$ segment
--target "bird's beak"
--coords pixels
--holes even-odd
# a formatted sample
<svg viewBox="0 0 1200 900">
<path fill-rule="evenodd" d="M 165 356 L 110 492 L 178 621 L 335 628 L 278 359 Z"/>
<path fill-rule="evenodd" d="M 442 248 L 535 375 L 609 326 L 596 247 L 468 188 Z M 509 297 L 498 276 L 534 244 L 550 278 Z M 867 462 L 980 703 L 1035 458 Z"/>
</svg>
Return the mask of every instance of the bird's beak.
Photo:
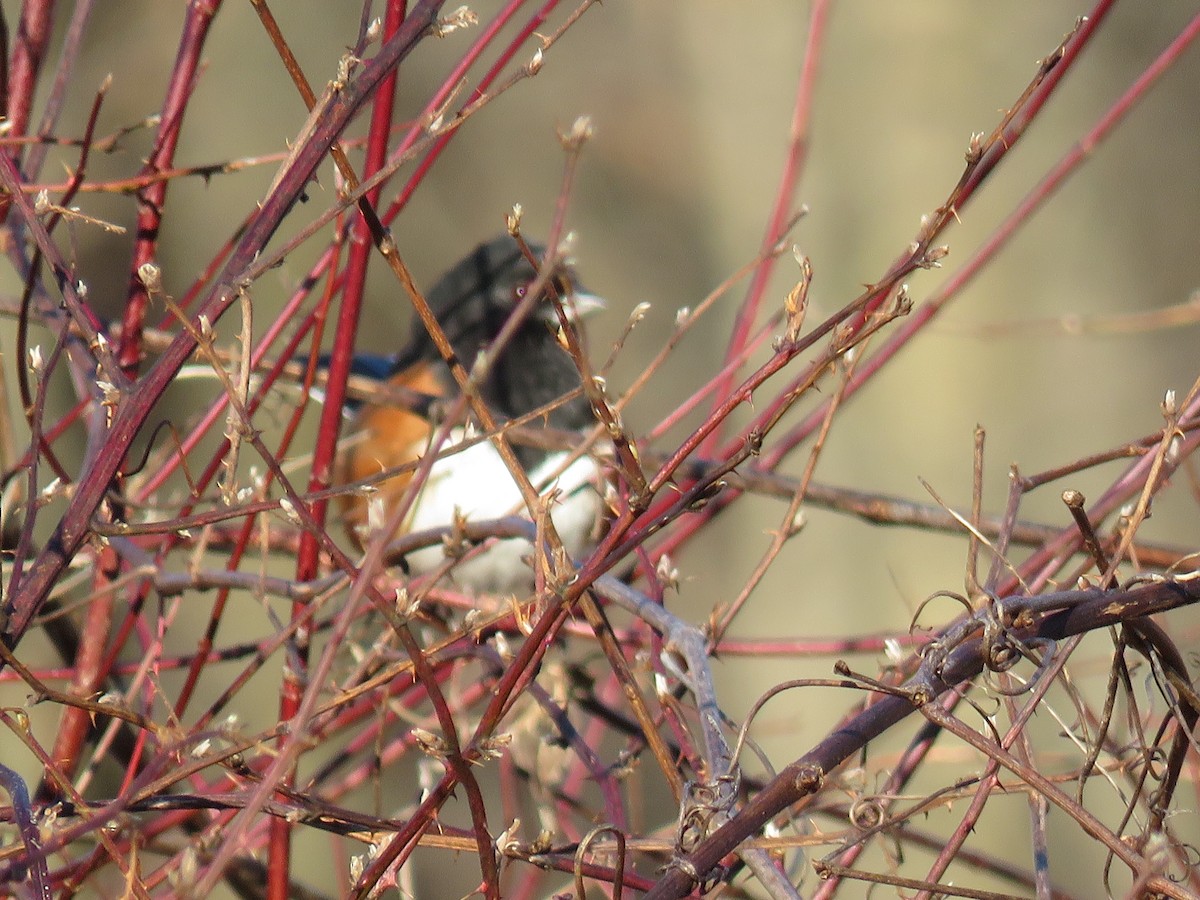
<svg viewBox="0 0 1200 900">
<path fill-rule="evenodd" d="M 607 304 L 605 300 L 597 295 L 585 292 L 573 291 L 565 300 L 563 305 L 569 316 L 576 321 L 581 320 L 607 308 Z"/>
</svg>

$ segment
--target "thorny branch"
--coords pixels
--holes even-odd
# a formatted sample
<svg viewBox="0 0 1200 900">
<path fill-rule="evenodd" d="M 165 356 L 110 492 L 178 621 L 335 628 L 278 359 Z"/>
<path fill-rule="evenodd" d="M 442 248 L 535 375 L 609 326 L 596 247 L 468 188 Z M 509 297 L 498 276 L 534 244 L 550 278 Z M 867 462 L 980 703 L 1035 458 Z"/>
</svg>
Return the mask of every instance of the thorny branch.
<svg viewBox="0 0 1200 900">
<path fill-rule="evenodd" d="M 1047 57 L 989 134 L 971 137 L 964 172 L 891 265 L 858 296 L 817 322 L 809 319 L 822 266 L 797 252 L 798 280 L 774 316 L 759 315 L 771 270 L 805 209 L 793 199 L 807 155 L 829 4 L 814 4 L 792 115 L 790 149 L 758 256 L 678 320 L 624 393 L 613 389 L 640 306 L 599 367 L 561 309 L 562 345 L 577 367 L 598 424 L 584 440 L 538 427 L 547 410 L 498 424 L 475 390 L 483 370 L 463 369 L 408 269 L 391 227 L 445 148 L 489 107 L 560 59 L 559 39 L 596 4 L 585 0 L 543 33 L 558 4 L 503 3 L 403 130 L 394 129 L 391 81 L 416 47 L 475 24 L 466 8 L 439 20 L 441 2 L 391 3 L 381 24 L 363 14 L 355 44 L 324 89 L 314 89 L 267 0 L 252 4 L 309 113 L 285 151 L 189 168 L 178 160 L 220 2 L 189 4 L 159 114 L 101 137 L 108 84 L 96 92 L 82 128 L 59 124 L 91 8 L 77 3 L 39 132 L 28 128 L 49 39 L 53 3 L 26 2 L 0 93 L 8 123 L 0 144 L 5 250 L 24 292 L 2 308 L 15 321 L 24 449 L 8 453 L 5 523 L 3 674 L 31 708 L 0 709 L 0 723 L 44 775 L 36 792 L 7 760 L 0 775 L 19 838 L 0 852 L 0 882 L 40 897 L 74 893 L 116 875 L 132 896 L 212 890 L 221 879 L 245 896 L 301 892 L 291 841 L 299 828 L 326 832 L 345 866 L 337 884 L 363 897 L 395 885 L 411 893 L 416 862 L 426 851 L 473 854 L 482 895 L 543 891 L 551 871 L 582 895 L 591 879 L 618 896 L 676 897 L 751 877 L 771 898 L 800 897 L 807 848 L 823 847 L 821 898 L 853 878 L 934 894 L 998 895 L 947 883 L 956 860 L 1045 897 L 1050 879 L 965 845 L 986 805 L 1004 791 L 1028 795 L 1036 847 L 1044 856 L 1049 807 L 1107 852 L 1106 887 L 1192 897 L 1200 884 L 1175 795 L 1194 778 L 1200 702 L 1176 637 L 1152 617 L 1200 600 L 1193 547 L 1139 533 L 1155 499 L 1190 474 L 1200 434 L 1200 390 L 1164 400 L 1162 429 L 1028 477 L 1013 469 L 1006 511 L 987 514 L 982 429 L 977 433 L 972 502 L 967 509 L 821 482 L 815 476 L 847 403 L 941 310 L 1117 124 L 1200 32 L 1198 16 L 960 270 L 922 304 L 905 280 L 947 260 L 943 238 L 1004 162 L 1093 38 L 1113 4 L 1104 0 Z M 937 626 L 821 642 L 797 615 L 769 637 L 730 637 L 776 559 L 818 507 L 872 522 L 968 536 L 965 596 L 939 590 L 918 612 Z M 416 310 L 464 389 L 422 462 L 335 490 L 328 487 L 345 396 L 417 407 L 424 399 L 351 377 L 370 262 L 378 257 Z M 523 492 L 525 514 L 404 533 L 405 505 L 358 559 L 325 516 L 329 499 L 411 474 L 410 503 L 432 471 L 451 424 L 468 405 Z M 175 179 L 229 177 L 262 160 L 280 164 L 269 190 L 176 301 L 157 262 L 161 229 L 186 220 L 168 188 Z M 673 608 L 680 577 L 671 556 L 749 493 L 788 501 L 765 554 L 736 596 L 715 598 L 707 621 Z M 610 471 L 609 516 L 592 552 L 567 561 L 547 509 L 513 452 L 525 440 L 602 456 Z M 137 228 L 126 246 L 133 264 L 119 323 L 106 323 L 56 225 L 102 225 L 69 205 L 74 197 L 135 192 Z M 750 273 L 723 362 L 694 370 L 690 396 L 640 436 L 624 419 L 705 317 Z M 779 678 L 739 722 L 715 674 L 721 652 L 779 657 L 856 652 L 883 648 L 883 671 L 869 675 L 842 659 L 829 679 Z M 778 698 L 816 689 L 852 699 L 835 727 L 778 771 L 755 734 Z M 523 596 L 472 595 L 456 587 L 454 569 L 496 541 L 518 538 L 534 547 L 535 590 Z M 559 269 L 593 124 L 583 116 L 559 134 L 566 161 L 533 299 Z M 318 239 L 323 241 L 275 322 L 254 310 L 261 277 Z M 1076 654 L 1108 629 L 1114 635 L 1104 703 L 1093 706 L 1073 680 Z M 1027 725 L 1036 711 L 1058 716 L 1079 766 L 1052 778 Z M 215 391 L 185 414 L 162 412 L 167 389 L 196 355 Z M 142 170 L 99 179 L 94 163 L 146 127 L 154 143 Z M 1065 480 L 1066 512 L 1059 523 L 1022 520 L 1021 499 L 1042 485 Z M 288 215 L 311 197 L 325 155 L 337 165 L 336 197 L 294 227 Z M 933 748 L 954 739 L 982 762 L 968 777 L 934 767 Z M 247 684 L 277 677 L 275 714 L 243 722 Z M 915 712 L 925 719 L 891 766 L 867 756 Z M 1090 505 L 1069 479 L 1124 459 L 1125 467 Z M 327 392 L 310 457 L 296 459 L 312 386 Z M 417 548 L 446 547 L 441 571 L 418 578 L 404 567 Z M 960 813 L 950 839 L 920 831 L 921 817 L 937 807 Z M 62 185 L 40 178 L 47 153 L 79 149 Z M 1089 806 L 1100 778 L 1125 801 L 1117 822 Z M 36 708 L 53 704 L 66 714 L 50 751 Z M 908 844 L 938 853 L 924 873 L 899 869 Z M 62 662 L 52 665 L 31 651 L 33 629 L 54 637 Z M 77 402 L 60 416 L 50 400 L 66 370 Z M 915 776 L 933 770 L 943 785 L 921 797 L 904 796 Z M 409 764 L 419 784 L 394 794 L 388 776 Z M 79 463 L 65 438 L 78 421 L 87 427 Z M 807 464 L 798 478 L 782 467 L 807 442 Z M 361 140 L 347 130 L 369 104 L 373 120 Z M 222 317 L 236 302 L 242 315 L 234 339 Z M 814 601 L 800 583 L 789 597 L 795 611 Z M 191 609 L 211 592 L 212 609 L 193 622 Z M 1074 721 L 1057 711 L 1057 694 L 1067 697 Z M 313 366 L 332 341 L 328 372 Z M 52 338 L 44 356 L 30 329 Z"/>
</svg>

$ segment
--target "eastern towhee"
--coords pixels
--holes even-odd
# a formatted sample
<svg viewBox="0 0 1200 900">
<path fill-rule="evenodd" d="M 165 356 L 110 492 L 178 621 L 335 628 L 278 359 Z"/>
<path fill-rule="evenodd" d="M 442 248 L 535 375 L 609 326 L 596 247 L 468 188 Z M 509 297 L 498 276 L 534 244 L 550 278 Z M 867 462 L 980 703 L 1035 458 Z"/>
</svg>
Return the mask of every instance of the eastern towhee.
<svg viewBox="0 0 1200 900">
<path fill-rule="evenodd" d="M 478 393 L 498 423 L 518 418 L 578 391 L 529 424 L 580 433 L 594 421 L 588 401 L 580 391 L 580 372 L 555 335 L 561 325 L 552 298 L 556 296 L 571 322 L 604 306 L 601 300 L 579 290 L 572 267 L 564 265 L 545 281 L 549 286 L 497 356 L 488 351 L 486 374 Z M 339 456 L 337 483 L 344 485 L 399 469 L 427 453 L 435 427 L 425 414 L 431 409 L 446 413 L 460 389 L 421 322 L 415 316 L 407 345 L 394 356 L 355 356 L 353 374 L 375 378 L 424 397 L 441 399 L 407 408 L 397 404 L 367 403 L 357 410 L 344 451 Z M 481 245 L 447 272 L 425 296 L 464 370 L 471 371 L 480 352 L 487 350 L 538 275 L 512 236 L 505 235 Z M 449 526 L 457 516 L 472 522 L 516 514 L 528 517 L 518 488 L 491 441 L 485 439 L 461 451 L 454 450 L 472 431 L 457 421 L 447 442 L 436 449 L 440 456 L 420 488 L 402 527 L 402 533 Z M 520 461 L 538 491 L 557 490 L 551 516 L 566 549 L 573 555 L 584 549 L 600 517 L 599 466 L 586 454 L 563 467 L 570 453 L 513 445 Z M 513 591 L 532 585 L 533 576 L 526 559 L 532 547 L 524 540 L 506 540 L 453 567 L 452 578 L 476 590 Z M 414 476 L 411 469 L 376 483 L 377 492 L 351 491 L 343 494 L 341 507 L 349 531 L 361 545 L 374 536 L 409 488 Z M 428 572 L 447 560 L 442 546 L 431 546 L 412 552 L 404 558 L 412 574 Z M 536 259 L 545 256 L 542 246 L 530 247 Z"/>
</svg>

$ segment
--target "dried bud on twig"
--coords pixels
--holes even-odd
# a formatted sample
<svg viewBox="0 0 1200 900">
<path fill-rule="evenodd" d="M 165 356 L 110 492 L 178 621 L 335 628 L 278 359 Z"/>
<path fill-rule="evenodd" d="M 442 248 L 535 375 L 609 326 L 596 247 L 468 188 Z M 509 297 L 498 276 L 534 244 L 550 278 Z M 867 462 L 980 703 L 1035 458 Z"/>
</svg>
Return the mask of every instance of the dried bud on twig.
<svg viewBox="0 0 1200 900">
<path fill-rule="evenodd" d="M 809 258 L 800 253 L 798 247 L 793 247 L 793 254 L 800 267 L 800 278 L 787 296 L 785 302 L 786 328 L 786 338 L 789 343 L 797 340 L 803 325 L 808 303 L 808 294 L 813 272 Z"/>
<path fill-rule="evenodd" d="M 559 138 L 565 150 L 573 153 L 579 151 L 585 143 L 594 136 L 594 127 L 589 116 L 584 115 L 577 118 L 568 131 L 559 133 Z"/>
<path fill-rule="evenodd" d="M 454 10 L 448 15 L 439 19 L 434 28 L 434 34 L 439 37 L 445 37 L 457 30 L 464 29 L 478 24 L 478 17 L 469 7 L 463 5 Z"/>
<path fill-rule="evenodd" d="M 519 234 L 521 222 L 523 215 L 523 206 L 519 203 L 514 203 L 510 212 L 506 217 L 506 225 L 509 235 L 515 237 Z"/>
</svg>

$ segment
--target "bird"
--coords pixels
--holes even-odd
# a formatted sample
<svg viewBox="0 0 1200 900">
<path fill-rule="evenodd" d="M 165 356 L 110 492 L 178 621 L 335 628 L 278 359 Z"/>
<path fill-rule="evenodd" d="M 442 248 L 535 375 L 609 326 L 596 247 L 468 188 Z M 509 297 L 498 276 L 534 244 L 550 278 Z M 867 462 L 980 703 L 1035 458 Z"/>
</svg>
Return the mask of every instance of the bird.
<svg viewBox="0 0 1200 900">
<path fill-rule="evenodd" d="M 490 351 L 491 344 L 538 275 L 515 238 L 505 234 L 477 246 L 434 283 L 425 296 L 458 361 L 469 373 L 480 353 L 488 350 L 486 373 L 477 392 L 498 425 L 562 400 L 530 424 L 580 434 L 595 421 L 576 365 L 557 337 L 560 321 L 552 298 L 557 297 L 570 322 L 576 323 L 604 307 L 604 300 L 581 289 L 573 265 L 560 263 L 527 316 L 497 354 Z M 412 463 L 434 448 L 439 454 L 404 518 L 402 533 L 499 518 L 516 512 L 529 518 L 518 486 L 493 443 L 486 438 L 470 444 L 471 423 L 455 423 L 444 445 L 430 447 L 436 429 L 429 413 L 446 413 L 460 388 L 424 326 L 414 314 L 410 336 L 399 352 L 388 356 L 355 355 L 350 373 L 385 383 L 422 401 L 404 406 L 388 401 L 367 402 L 352 411 L 351 435 L 337 458 L 334 482 L 348 486 Z M 585 548 L 602 518 L 602 465 L 588 453 L 569 462 L 570 451 L 514 445 L 515 455 L 539 492 L 556 491 L 550 519 L 572 558 Z M 532 587 L 531 545 L 521 538 L 500 541 L 450 569 L 457 584 L 482 592 L 514 592 Z M 347 490 L 340 495 L 341 514 L 352 538 L 363 547 L 401 501 L 414 477 L 411 467 L 374 484 L 375 491 Z M 410 575 L 429 573 L 447 560 L 444 545 L 432 545 L 405 554 L 404 561 Z M 546 258 L 543 245 L 529 244 L 532 257 Z"/>
</svg>

